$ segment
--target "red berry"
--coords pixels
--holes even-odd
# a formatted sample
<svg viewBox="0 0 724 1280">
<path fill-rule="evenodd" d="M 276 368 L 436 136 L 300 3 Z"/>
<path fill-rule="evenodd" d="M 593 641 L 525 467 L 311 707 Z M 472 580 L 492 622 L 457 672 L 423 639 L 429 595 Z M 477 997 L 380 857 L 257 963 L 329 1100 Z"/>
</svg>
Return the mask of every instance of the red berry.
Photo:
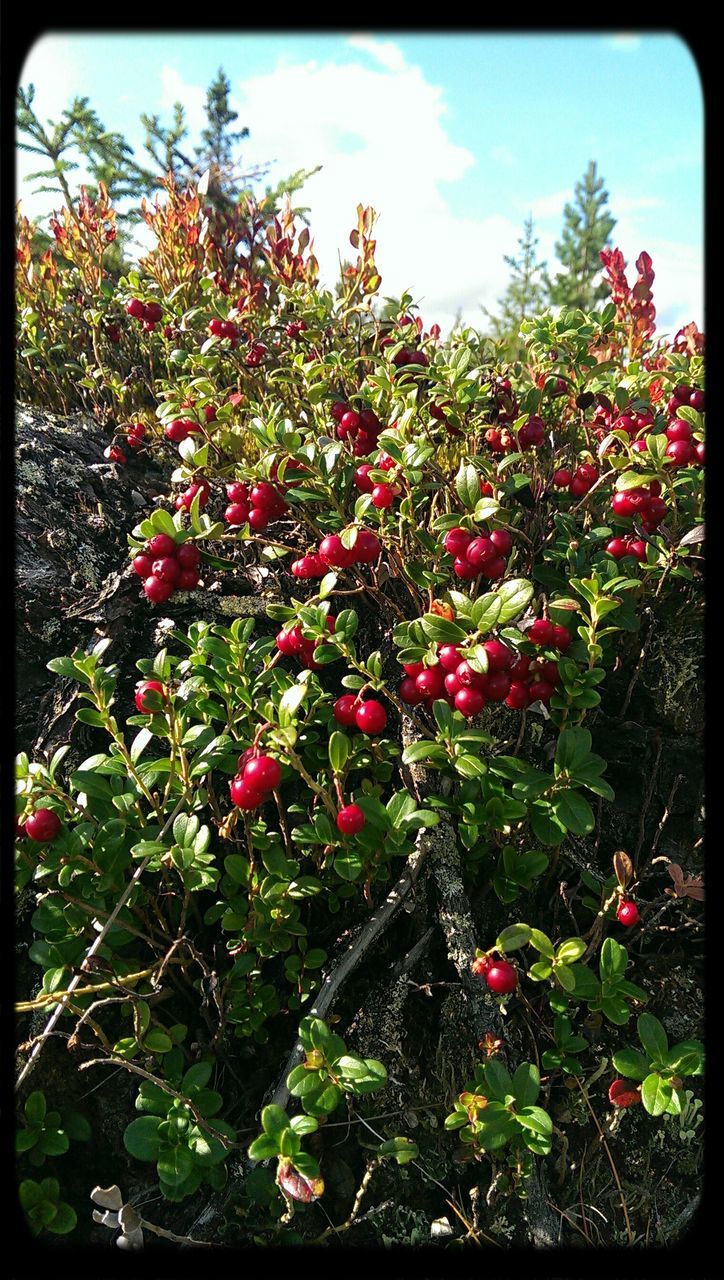
<svg viewBox="0 0 724 1280">
<path fill-rule="evenodd" d="M 475 537 L 468 545 L 464 553 L 465 558 L 469 564 L 479 571 L 485 564 L 497 558 L 497 552 L 495 546 L 490 538 L 484 537 Z"/>
<path fill-rule="evenodd" d="M 135 572 L 144 579 L 149 577 L 152 572 L 152 561 L 149 555 L 143 554 L 139 554 L 133 559 L 132 564 Z"/>
<path fill-rule="evenodd" d="M 399 687 L 399 698 L 405 703 L 412 706 L 417 705 L 424 700 L 424 694 L 417 687 L 416 680 L 408 676 L 401 683 Z"/>
<path fill-rule="evenodd" d="M 39 808 L 25 820 L 25 835 L 32 840 L 39 843 L 47 843 L 55 840 L 61 830 L 61 821 L 59 815 L 54 811 L 47 808 Z"/>
<path fill-rule="evenodd" d="M 705 410 L 705 393 L 701 390 L 694 390 L 689 398 L 689 405 L 697 411 L 702 414 Z"/>
<path fill-rule="evenodd" d="M 693 433 L 691 425 L 684 420 L 676 418 L 666 427 L 666 436 L 669 442 L 679 440 L 690 441 Z"/>
<path fill-rule="evenodd" d="M 499 555 L 507 557 L 512 550 L 513 542 L 511 534 L 506 530 L 494 530 L 490 535 L 490 540 L 494 546 Z"/>
<path fill-rule="evenodd" d="M 452 672 L 456 671 L 462 659 L 457 646 L 450 644 L 443 644 L 438 651 L 438 660 L 443 669 L 447 672 Z"/>
<path fill-rule="evenodd" d="M 164 581 L 153 574 L 145 579 L 143 586 L 144 591 L 148 599 L 155 603 L 164 603 L 172 596 L 174 589 L 174 584 L 168 583 Z"/>
<path fill-rule="evenodd" d="M 237 775 L 230 784 L 230 792 L 232 803 L 239 808 L 245 810 L 252 810 L 261 806 L 267 798 L 267 794 L 250 787 L 243 778 Z"/>
<path fill-rule="evenodd" d="M 634 539 L 629 541 L 629 554 L 634 555 L 639 562 L 647 561 L 647 543 L 641 539 Z"/>
<path fill-rule="evenodd" d="M 187 569 L 182 569 L 179 575 L 176 585 L 180 590 L 192 590 L 197 586 L 200 580 L 200 576 L 197 569 L 191 568 Z"/>
<path fill-rule="evenodd" d="M 154 325 L 160 321 L 163 315 L 162 308 L 158 302 L 150 302 L 143 307 L 143 319 L 149 323 Z"/>
<path fill-rule="evenodd" d="M 276 759 L 267 755 L 258 755 L 249 761 L 243 772 L 243 779 L 249 788 L 263 793 L 277 788 L 281 780 L 282 773 L 280 765 Z"/>
<path fill-rule="evenodd" d="M 547 705 L 554 691 L 553 685 L 546 680 L 541 680 L 529 686 L 529 694 L 531 701 L 539 701 Z"/>
<path fill-rule="evenodd" d="M 484 643 L 484 648 L 488 658 L 488 671 L 494 672 L 508 671 L 512 665 L 515 659 L 514 653 L 504 644 L 500 640 L 493 639 Z"/>
<path fill-rule="evenodd" d="M 365 825 L 366 820 L 363 812 L 359 806 L 355 804 L 349 804 L 341 809 L 337 815 L 336 822 L 339 831 L 345 835 L 354 835 L 360 832 Z"/>
<path fill-rule="evenodd" d="M 672 459 L 674 465 L 679 466 L 684 465 L 688 465 L 696 460 L 696 451 L 689 441 L 679 439 L 673 441 L 668 445 L 665 456 Z"/>
<path fill-rule="evenodd" d="M 444 686 L 447 695 L 454 697 L 460 690 L 463 687 L 460 682 L 455 670 L 454 672 L 448 672 L 444 679 Z"/>
<path fill-rule="evenodd" d="M 320 558 L 324 564 L 330 567 L 347 568 L 355 562 L 355 551 L 344 546 L 339 535 L 333 534 L 324 538 L 320 544 L 318 552 Z"/>
<path fill-rule="evenodd" d="M 621 559 L 625 556 L 629 554 L 628 543 L 626 539 L 619 537 L 615 537 L 606 544 L 606 551 L 617 560 Z"/>
<path fill-rule="evenodd" d="M 353 410 L 347 410 L 339 420 L 339 424 L 348 434 L 353 435 L 359 430 L 360 424 L 360 415 Z"/>
<path fill-rule="evenodd" d="M 485 689 L 487 676 L 482 673 L 478 672 L 471 666 L 467 660 L 463 660 L 458 666 L 455 674 L 461 686 L 471 688 Z"/>
<path fill-rule="evenodd" d="M 385 483 L 374 485 L 371 495 L 372 503 L 377 509 L 387 509 L 393 504 L 396 492 L 393 486 Z"/>
<path fill-rule="evenodd" d="M 617 908 L 616 915 L 618 922 L 627 927 L 631 927 L 639 922 L 640 916 L 637 906 L 633 900 L 621 899 Z"/>
<path fill-rule="evenodd" d="M 366 463 L 359 466 L 354 473 L 354 483 L 359 490 L 364 493 L 371 493 L 373 489 L 373 484 L 369 479 L 369 472 L 373 469 L 371 464 Z"/>
<path fill-rule="evenodd" d="M 226 493 L 231 503 L 248 503 L 249 494 L 248 487 L 245 483 L 234 481 L 226 485 Z"/>
<path fill-rule="evenodd" d="M 543 618 L 537 618 L 528 630 L 526 634 L 527 639 L 538 645 L 548 646 L 553 644 L 555 639 L 555 633 L 554 624 Z"/>
<path fill-rule="evenodd" d="M 443 544 L 445 551 L 456 557 L 464 556 L 467 548 L 472 540 L 472 534 L 460 527 L 456 527 L 448 531 L 443 538 Z"/>
<path fill-rule="evenodd" d="M 155 558 L 175 555 L 177 545 L 173 538 L 165 534 L 156 534 L 150 538 L 147 544 L 147 552 Z"/>
<path fill-rule="evenodd" d="M 175 556 L 164 556 L 153 561 L 152 568 L 152 574 L 166 583 L 175 584 L 181 571 L 181 567 L 178 562 Z"/>
<path fill-rule="evenodd" d="M 372 563 L 377 560 L 382 549 L 381 544 L 377 536 L 371 531 L 367 529 L 360 529 L 353 550 L 358 563 Z"/>
<path fill-rule="evenodd" d="M 189 542 L 178 546 L 176 553 L 176 559 L 183 570 L 195 569 L 199 566 L 201 559 L 201 554 L 199 548 Z"/>
<path fill-rule="evenodd" d="M 503 576 L 506 568 L 506 562 L 502 557 L 498 557 L 485 562 L 480 570 L 482 576 L 489 580 L 494 580 Z"/>
<path fill-rule="evenodd" d="M 560 468 L 553 473 L 553 483 L 556 487 L 563 488 L 569 487 L 573 479 L 573 473 L 569 470 L 565 468 Z"/>
<path fill-rule="evenodd" d="M 554 624 L 554 637 L 552 643 L 555 648 L 562 653 L 566 652 L 572 642 L 572 638 L 566 627 L 561 624 Z"/>
<path fill-rule="evenodd" d="M 416 687 L 423 697 L 432 700 L 443 696 L 445 688 L 443 668 L 439 665 L 424 669 L 416 679 Z"/>
<path fill-rule="evenodd" d="M 496 671 L 489 675 L 487 679 L 485 692 L 489 700 L 494 701 L 503 701 L 508 695 L 511 685 L 510 677 L 503 671 Z"/>
<path fill-rule="evenodd" d="M 527 685 L 519 681 L 515 681 L 511 683 L 509 691 L 505 701 L 507 706 L 513 709 L 524 709 L 529 703 L 529 691 Z"/>
<path fill-rule="evenodd" d="M 485 697 L 479 689 L 475 688 L 463 687 L 454 696 L 454 704 L 456 709 L 467 718 L 471 718 L 480 713 L 485 705 Z"/>
<path fill-rule="evenodd" d="M 586 495 L 591 487 L 588 481 L 578 475 L 574 475 L 569 485 L 569 490 L 574 497 L 582 497 Z"/>
<path fill-rule="evenodd" d="M 375 700 L 369 700 L 360 705 L 356 713 L 356 725 L 363 732 L 374 735 L 382 732 L 387 725 L 387 714 L 382 704 Z"/>
<path fill-rule="evenodd" d="M 454 560 L 453 569 L 454 573 L 459 577 L 465 580 L 472 580 L 478 576 L 478 570 L 463 557 L 459 556 Z"/>
<path fill-rule="evenodd" d="M 499 994 L 508 994 L 515 990 L 518 982 L 516 968 L 506 960 L 496 961 L 488 967 L 485 976 L 488 987 L 493 991 Z"/>
<path fill-rule="evenodd" d="M 352 694 L 342 695 L 342 696 L 336 700 L 333 706 L 333 713 L 334 717 L 337 722 L 346 726 L 356 725 L 356 713 L 359 706 L 359 702 L 357 696 Z"/>
<path fill-rule="evenodd" d="M 134 297 L 127 305 L 126 310 L 128 314 L 135 318 L 142 318 L 144 314 L 144 305 L 142 301 Z"/>
<path fill-rule="evenodd" d="M 338 401 L 333 404 L 330 411 L 331 415 L 335 421 L 340 422 L 344 414 L 348 411 L 349 407 L 346 402 Z"/>
<path fill-rule="evenodd" d="M 288 631 L 283 629 L 276 635 L 276 648 L 285 656 L 293 656 L 300 652 L 302 637 L 299 627 L 295 627 Z"/>
<path fill-rule="evenodd" d="M 152 680 L 148 680 L 138 683 L 135 695 L 135 705 L 140 713 L 149 714 L 153 713 L 153 708 L 147 704 L 146 695 L 150 692 L 158 693 L 164 702 L 166 699 L 166 691 L 164 685 L 157 681 Z"/>
<path fill-rule="evenodd" d="M 529 670 L 531 663 L 531 658 L 527 655 L 519 655 L 508 671 L 512 681 L 524 681 L 527 679 Z"/>
<path fill-rule="evenodd" d="M 407 675 L 414 679 L 425 669 L 423 662 L 416 662 L 414 663 L 403 664 L 403 669 Z"/>
<path fill-rule="evenodd" d="M 705 461 L 705 446 L 704 442 L 698 442 L 695 449 L 697 461 L 698 461 L 700 465 L 704 465 Z"/>
</svg>

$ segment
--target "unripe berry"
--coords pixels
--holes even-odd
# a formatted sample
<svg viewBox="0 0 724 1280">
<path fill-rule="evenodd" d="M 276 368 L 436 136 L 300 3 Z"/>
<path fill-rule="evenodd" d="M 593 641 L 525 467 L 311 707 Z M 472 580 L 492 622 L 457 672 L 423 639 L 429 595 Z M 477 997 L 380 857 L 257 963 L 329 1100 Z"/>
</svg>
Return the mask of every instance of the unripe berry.
<svg viewBox="0 0 724 1280">
<path fill-rule="evenodd" d="M 39 808 L 25 820 L 25 835 L 32 840 L 39 843 L 49 843 L 56 839 L 61 829 L 61 821 L 59 815 L 54 811 L 47 808 Z"/>
<path fill-rule="evenodd" d="M 366 820 L 363 812 L 357 804 L 349 804 L 341 809 L 337 815 L 336 822 L 339 831 L 345 835 L 354 835 L 360 832 L 365 825 Z"/>
<path fill-rule="evenodd" d="M 356 713 L 356 725 L 363 732 L 374 735 L 383 731 L 387 723 L 387 713 L 381 703 L 375 700 L 370 700 L 361 704 Z"/>
<path fill-rule="evenodd" d="M 516 970 L 512 964 L 505 960 L 498 960 L 488 967 L 485 976 L 488 987 L 497 994 L 508 994 L 515 990 L 518 981 Z"/>
</svg>

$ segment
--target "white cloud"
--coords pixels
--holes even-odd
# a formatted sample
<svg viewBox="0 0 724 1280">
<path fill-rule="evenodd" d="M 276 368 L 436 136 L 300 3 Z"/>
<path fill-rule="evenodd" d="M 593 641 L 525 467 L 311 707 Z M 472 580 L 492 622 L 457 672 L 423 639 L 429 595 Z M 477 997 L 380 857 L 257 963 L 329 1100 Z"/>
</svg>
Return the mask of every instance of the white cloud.
<svg viewBox="0 0 724 1280">
<path fill-rule="evenodd" d="M 402 50 L 392 40 L 380 40 L 373 36 L 366 34 L 351 36 L 346 42 L 349 47 L 369 53 L 382 67 L 391 72 L 401 72 L 406 68 L 406 62 Z"/>
<path fill-rule="evenodd" d="M 489 152 L 490 158 L 497 164 L 501 164 L 507 168 L 511 168 L 517 165 L 518 161 L 516 156 L 511 149 L 504 145 L 499 144 L 492 147 Z"/>
<path fill-rule="evenodd" d="M 205 109 L 206 93 L 205 88 L 185 82 L 180 74 L 174 67 L 164 64 L 160 73 L 162 96 L 162 119 L 171 113 L 176 102 L 181 102 L 184 108 L 186 122 L 192 135 L 198 134 L 207 124 Z"/>
</svg>

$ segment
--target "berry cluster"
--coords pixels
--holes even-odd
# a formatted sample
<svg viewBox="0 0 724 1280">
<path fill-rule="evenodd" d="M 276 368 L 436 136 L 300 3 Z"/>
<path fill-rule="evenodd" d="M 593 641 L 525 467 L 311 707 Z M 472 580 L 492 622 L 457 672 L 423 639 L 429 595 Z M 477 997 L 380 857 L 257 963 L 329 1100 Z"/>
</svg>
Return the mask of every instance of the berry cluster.
<svg viewBox="0 0 724 1280">
<path fill-rule="evenodd" d="M 644 540 L 628 537 L 615 537 L 606 544 L 606 551 L 618 561 L 626 556 L 633 556 L 640 562 L 645 562 L 647 554 L 647 548 Z"/>
<path fill-rule="evenodd" d="M 668 510 L 666 503 L 660 496 L 662 486 L 655 480 L 648 486 L 640 486 L 614 492 L 611 501 L 612 510 L 617 517 L 628 519 L 638 516 L 646 533 L 654 533 L 666 517 Z"/>
<path fill-rule="evenodd" d="M 526 451 L 532 447 L 536 447 L 542 443 L 545 437 L 545 425 L 542 419 L 536 415 L 532 415 L 519 429 L 517 435 L 518 446 L 522 451 Z"/>
<path fill-rule="evenodd" d="M 127 313 L 134 318 L 141 320 L 143 329 L 149 332 L 154 330 L 157 323 L 161 320 L 163 312 L 160 304 L 156 302 L 144 303 L 139 298 L 132 298 L 126 308 Z"/>
<path fill-rule="evenodd" d="M 374 410 L 368 408 L 357 411 L 352 408 L 348 402 L 340 400 L 332 404 L 330 413 L 337 425 L 336 430 L 337 437 L 344 441 L 349 440 L 355 456 L 365 456 L 377 447 L 378 438 L 383 426 Z"/>
<path fill-rule="evenodd" d="M 403 368 L 410 365 L 416 365 L 425 367 L 429 366 L 429 357 L 415 345 L 404 345 L 392 358 L 392 363 L 397 368 Z M 423 328 L 421 319 L 416 319 L 406 314 L 398 322 L 398 328 L 403 329 L 414 328 L 419 336 Z M 394 337 L 389 334 L 381 338 L 379 345 L 382 352 L 386 347 L 397 344 L 399 337 Z"/>
<path fill-rule="evenodd" d="M 304 637 L 299 624 L 295 626 L 287 630 L 283 628 L 276 636 L 276 648 L 284 656 L 294 656 L 299 659 L 301 666 L 309 670 L 320 670 L 322 665 L 314 660 L 314 649 L 322 640 L 310 640 Z M 335 632 L 336 618 L 332 615 L 327 615 L 326 624 L 329 630 Z"/>
<path fill-rule="evenodd" d="M 347 694 L 337 699 L 333 707 L 333 714 L 336 721 L 343 726 L 350 727 L 354 726 L 368 735 L 376 735 L 382 732 L 387 724 L 387 714 L 382 704 L 378 701 L 373 699 L 363 700 L 358 696 Z"/>
<path fill-rule="evenodd" d="M 705 462 L 704 442 L 694 442 L 692 425 L 680 417 L 674 417 L 669 423 L 666 429 L 666 435 L 668 442 L 665 456 L 671 460 L 672 465 L 682 466 Z"/>
<path fill-rule="evenodd" d="M 210 493 L 210 486 L 208 481 L 202 477 L 198 481 L 190 483 L 186 490 L 176 498 L 175 503 L 177 510 L 183 510 L 190 511 L 193 502 L 197 494 L 199 495 L 199 508 L 203 508 L 207 504 Z"/>
<path fill-rule="evenodd" d="M 446 552 L 454 557 L 453 570 L 457 577 L 467 580 L 473 580 L 479 575 L 490 580 L 502 577 L 513 545 L 511 534 L 506 530 L 495 530 L 491 533 L 473 533 L 460 527 L 455 527 L 447 532 L 443 539 L 443 545 Z"/>
<path fill-rule="evenodd" d="M 287 504 L 280 490 L 274 485 L 265 481 L 257 482 L 250 490 L 247 484 L 235 481 L 226 485 L 226 495 L 231 500 L 224 513 L 224 520 L 231 526 L 238 527 L 247 523 L 254 532 L 264 532 L 271 520 L 279 518 L 287 512 Z"/>
<path fill-rule="evenodd" d="M 289 338 L 294 339 L 298 337 L 300 333 L 306 330 L 307 326 L 304 320 L 300 319 L 289 322 L 285 329 L 286 334 Z"/>
<path fill-rule="evenodd" d="M 560 678 L 556 661 L 517 654 L 499 640 L 490 639 L 483 646 L 487 656 L 488 670 L 484 673 L 476 671 L 453 644 L 444 644 L 437 647 L 437 661 L 428 667 L 419 662 L 402 665 L 406 675 L 399 688 L 399 697 L 408 705 L 426 704 L 429 708 L 436 699 L 442 698 L 467 718 L 472 718 L 482 711 L 487 702 L 504 702 L 512 709 L 523 709 L 535 701 L 548 702 Z M 570 636 L 565 627 L 558 627 L 539 619 L 540 623 L 552 630 L 552 636 L 546 631 L 546 640 L 527 635 L 535 643 L 566 650 L 570 642 Z"/>
<path fill-rule="evenodd" d="M 200 575 L 198 569 L 201 557 L 197 547 L 188 542 L 179 544 L 170 536 L 160 533 L 155 535 L 147 542 L 145 552 L 136 555 L 133 561 L 133 569 L 143 580 L 143 589 L 148 599 L 155 603 L 163 603 L 171 597 L 176 589 L 191 590 L 198 585 Z"/>
<path fill-rule="evenodd" d="M 362 527 L 357 530 L 357 534 L 353 547 L 349 548 L 345 547 L 339 535 L 335 534 L 326 536 L 320 543 L 317 552 L 305 555 L 291 564 L 291 572 L 296 578 L 307 579 L 321 577 L 330 569 L 344 569 L 356 564 L 366 564 L 376 562 L 381 551 L 381 544 L 374 532 Z"/>
<path fill-rule="evenodd" d="M 389 480 L 376 483 L 370 478 L 370 471 L 377 470 L 390 471 L 398 465 L 391 456 L 383 452 L 373 464 L 365 463 L 358 467 L 354 474 L 354 483 L 361 492 L 370 494 L 372 503 L 377 509 L 387 509 L 393 504 L 395 497 L 399 496 L 400 488 Z"/>
<path fill-rule="evenodd" d="M 230 347 L 233 349 L 237 347 L 240 336 L 245 336 L 236 324 L 232 321 L 224 320 L 214 317 L 209 323 L 208 328 L 210 335 L 222 338 L 230 339 Z"/>
<path fill-rule="evenodd" d="M 119 464 L 125 464 L 127 461 L 127 456 L 119 445 L 115 444 L 107 447 L 104 451 L 103 456 L 109 461 Z"/>
<path fill-rule="evenodd" d="M 583 463 L 574 472 L 566 468 L 560 468 L 555 471 L 553 477 L 553 484 L 559 488 L 567 488 L 574 497 L 581 498 L 585 496 L 599 478 L 598 468 L 593 464 Z"/>
<path fill-rule="evenodd" d="M 261 806 L 268 798 L 269 794 L 277 788 L 281 780 L 282 772 L 278 761 L 269 755 L 257 753 L 251 748 L 241 754 L 237 763 L 237 773 L 230 785 L 231 800 L 236 807 L 245 810 L 252 810 Z"/>
<path fill-rule="evenodd" d="M 124 424 L 128 446 L 132 449 L 137 449 L 141 446 L 147 433 L 146 428 L 142 422 L 137 422 L 130 424 Z"/>
<path fill-rule="evenodd" d="M 264 343 L 260 342 L 252 342 L 245 358 L 245 363 L 247 367 L 253 368 L 258 366 L 262 361 L 268 349 Z"/>
<path fill-rule="evenodd" d="M 203 434 L 201 426 L 191 418 L 180 418 L 172 420 L 165 428 L 164 431 L 165 438 L 171 442 L 177 444 L 183 442 L 190 434 Z"/>
</svg>

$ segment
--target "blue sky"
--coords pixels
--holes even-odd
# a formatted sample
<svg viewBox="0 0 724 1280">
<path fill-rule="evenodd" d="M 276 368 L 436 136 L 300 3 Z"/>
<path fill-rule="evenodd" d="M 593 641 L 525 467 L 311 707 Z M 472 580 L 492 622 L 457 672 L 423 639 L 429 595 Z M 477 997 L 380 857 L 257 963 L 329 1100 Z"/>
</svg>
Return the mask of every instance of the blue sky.
<svg viewBox="0 0 724 1280">
<path fill-rule="evenodd" d="M 483 33 L 237 33 L 46 35 L 33 46 L 20 79 L 35 84 L 38 113 L 55 118 L 73 95 L 87 95 L 105 124 L 141 148 L 141 111 L 169 118 L 174 101 L 183 101 L 194 140 L 203 124 L 205 89 L 221 64 L 232 82 L 232 104 L 251 131 L 243 152 L 250 165 L 271 160 L 270 178 L 322 164 L 298 199 L 311 207 L 310 222 L 324 278 L 333 279 L 339 253 L 346 254 L 357 202 L 372 204 L 380 214 L 377 235 L 383 293 L 413 292 L 425 321 L 448 327 L 460 306 L 467 321 L 480 324 L 482 305 L 494 311 L 509 274 L 502 255 L 515 252 L 525 216 L 533 213 L 541 255 L 553 267 L 564 205 L 591 158 L 597 160 L 617 223 L 612 236 L 631 265 L 642 248 L 651 253 L 656 273 L 654 292 L 660 331 L 669 332 L 692 319 L 703 325 L 703 103 L 696 62 L 680 37 L 662 34 L 508 35 Z M 20 156 L 18 194 L 30 216 L 48 214 L 53 198 L 32 196 L 24 178 L 34 167 L 35 156 Z"/>
</svg>

